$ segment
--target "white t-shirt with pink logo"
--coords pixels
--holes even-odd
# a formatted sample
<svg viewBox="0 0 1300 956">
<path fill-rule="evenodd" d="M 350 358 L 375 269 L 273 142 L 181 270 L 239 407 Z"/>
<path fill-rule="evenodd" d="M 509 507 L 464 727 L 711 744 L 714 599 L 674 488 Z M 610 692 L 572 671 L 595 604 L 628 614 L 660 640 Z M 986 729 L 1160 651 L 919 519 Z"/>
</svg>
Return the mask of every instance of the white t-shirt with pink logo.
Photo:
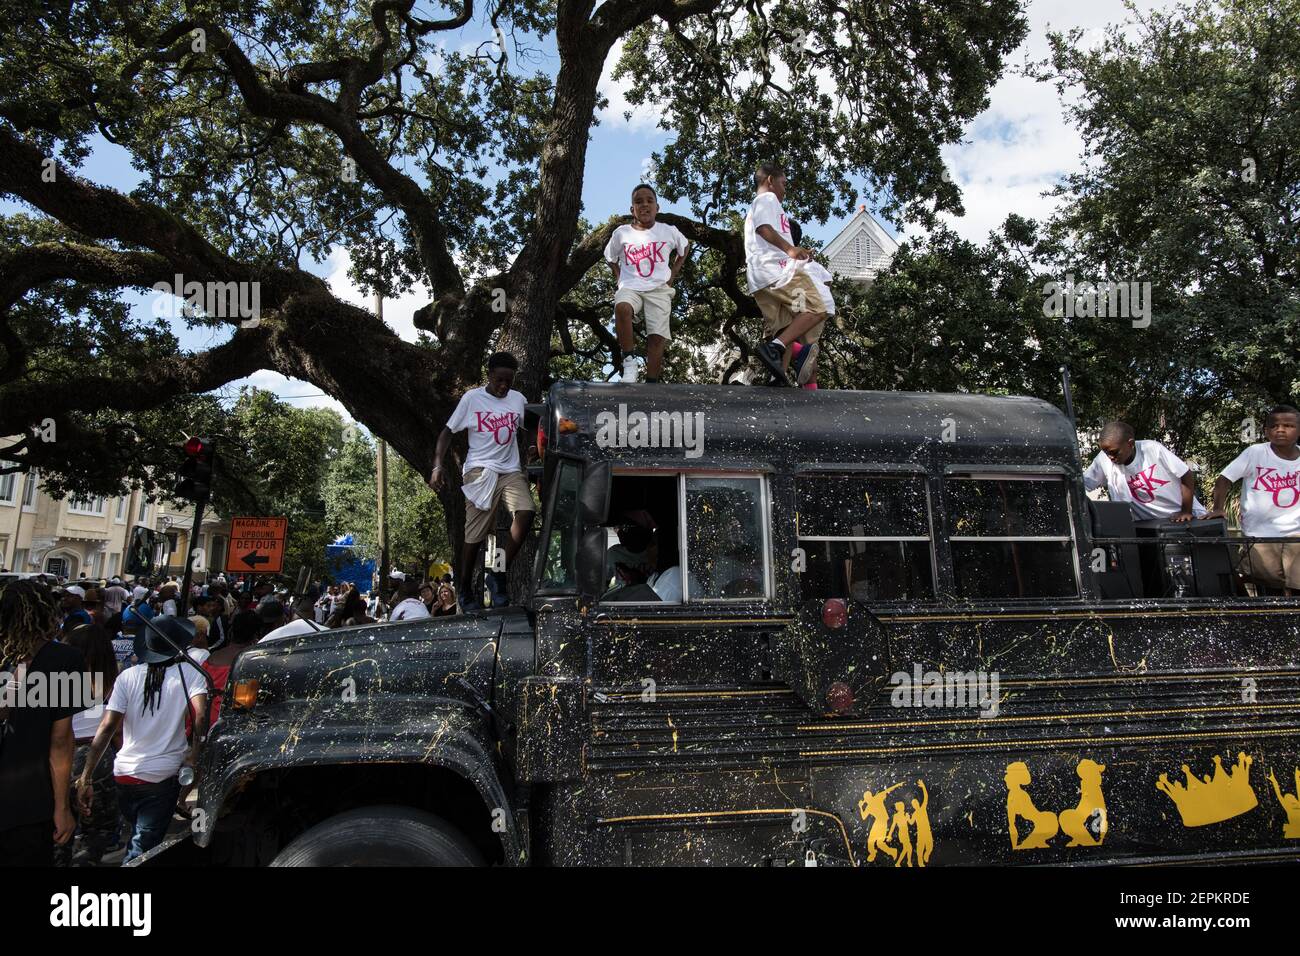
<svg viewBox="0 0 1300 956">
<path fill-rule="evenodd" d="M 1269 442 L 1252 445 L 1222 470 L 1221 475 L 1233 482 L 1242 481 L 1242 507 L 1241 526 L 1245 535 L 1261 537 L 1300 536 L 1300 459 L 1290 461 L 1277 457 Z"/>
<path fill-rule="evenodd" d="M 667 282 L 671 270 L 669 260 L 671 252 L 684 256 L 688 243 L 684 235 L 672 225 L 657 222 L 649 229 L 641 229 L 629 224 L 622 225 L 615 230 L 604 251 L 606 261 L 617 262 L 620 270 L 618 286 L 636 291 L 647 291 L 662 286 Z"/>
<path fill-rule="evenodd" d="M 453 433 L 469 429 L 469 450 L 464 466 L 464 473 L 478 467 L 498 473 L 513 473 L 521 470 L 516 432 L 523 422 L 526 400 L 521 392 L 510 390 L 504 398 L 499 399 L 491 395 L 484 386 L 464 393 L 446 427 Z"/>
<path fill-rule="evenodd" d="M 1181 479 L 1190 467 L 1160 442 L 1149 440 L 1135 441 L 1135 455 L 1130 463 L 1122 466 L 1112 461 L 1103 453 L 1099 453 L 1084 474 L 1085 488 L 1090 491 L 1105 485 L 1110 501 L 1126 501 L 1138 520 L 1167 518 L 1182 511 Z M 1207 511 L 1200 501 L 1194 497 L 1192 511 L 1195 517 L 1202 517 Z"/>
<path fill-rule="evenodd" d="M 752 294 L 777 282 L 789 258 L 787 253 L 760 236 L 757 231 L 760 226 L 768 225 L 782 235 L 787 242 L 792 242 L 790 222 L 775 194 L 771 192 L 764 192 L 757 196 L 747 213 L 744 224 L 744 239 L 748 292 Z"/>
</svg>

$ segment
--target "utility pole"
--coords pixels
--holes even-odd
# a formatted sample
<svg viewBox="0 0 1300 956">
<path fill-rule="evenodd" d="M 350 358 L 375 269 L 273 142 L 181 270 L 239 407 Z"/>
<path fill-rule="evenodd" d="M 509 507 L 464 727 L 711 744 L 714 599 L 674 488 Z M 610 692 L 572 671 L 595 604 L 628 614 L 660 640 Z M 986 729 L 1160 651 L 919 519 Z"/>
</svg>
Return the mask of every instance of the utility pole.
<svg viewBox="0 0 1300 956">
<path fill-rule="evenodd" d="M 381 437 L 377 437 L 376 475 L 377 483 L 377 522 L 378 534 L 380 590 L 382 594 L 386 585 L 390 568 L 389 559 L 387 524 L 387 476 L 386 443 Z M 375 301 L 376 316 L 382 321 L 383 317 L 383 295 L 376 292 Z"/>
</svg>

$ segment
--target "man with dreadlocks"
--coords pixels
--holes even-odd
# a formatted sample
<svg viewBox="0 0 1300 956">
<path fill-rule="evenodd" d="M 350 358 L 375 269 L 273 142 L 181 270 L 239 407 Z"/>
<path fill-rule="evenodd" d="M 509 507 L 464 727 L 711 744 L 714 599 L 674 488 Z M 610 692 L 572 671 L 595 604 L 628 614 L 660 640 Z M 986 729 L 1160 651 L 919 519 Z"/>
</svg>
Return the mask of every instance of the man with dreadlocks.
<svg viewBox="0 0 1300 956">
<path fill-rule="evenodd" d="M 57 699 L 53 689 L 81 687 L 79 677 L 85 666 L 78 650 L 52 640 L 58 629 L 57 609 L 53 596 L 43 584 L 31 579 L 12 582 L 0 591 L 0 678 L 0 777 L 0 866 L 52 866 L 55 844 L 64 844 L 73 838 L 75 824 L 68 798 L 75 745 L 71 719 L 87 702 Z"/>
<path fill-rule="evenodd" d="M 144 625 L 136 638 L 136 656 L 142 662 L 122 672 L 116 680 L 77 785 L 80 812 L 89 815 L 93 804 L 93 770 L 120 727 L 124 741 L 114 760 L 113 769 L 121 812 L 133 830 L 123 864 L 157 846 L 164 839 L 179 798 L 191 785 L 181 786 L 178 776 L 183 766 L 193 768 L 208 727 L 208 682 L 204 671 L 183 652 L 193 642 L 194 625 L 187 620 L 161 615 L 153 620 L 154 627 Z M 193 721 L 193 740 L 187 747 L 185 731 L 187 713 Z"/>
</svg>

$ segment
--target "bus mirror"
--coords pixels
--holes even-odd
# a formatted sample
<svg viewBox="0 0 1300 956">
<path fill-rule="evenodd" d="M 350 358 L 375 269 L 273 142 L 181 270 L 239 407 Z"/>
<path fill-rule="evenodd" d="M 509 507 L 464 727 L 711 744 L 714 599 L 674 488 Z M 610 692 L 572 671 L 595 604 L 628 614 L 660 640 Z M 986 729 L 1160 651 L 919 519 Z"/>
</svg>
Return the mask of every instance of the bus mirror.
<svg viewBox="0 0 1300 956">
<path fill-rule="evenodd" d="M 605 561 L 606 557 L 607 532 L 604 527 L 599 526 L 586 529 L 581 533 L 576 559 L 576 573 L 580 602 L 583 607 L 591 606 L 604 592 L 607 582 Z"/>
<path fill-rule="evenodd" d="M 580 527 L 585 529 L 605 522 L 608 510 L 612 477 L 612 470 L 609 462 L 599 462 L 588 466 L 578 497 Z"/>
</svg>

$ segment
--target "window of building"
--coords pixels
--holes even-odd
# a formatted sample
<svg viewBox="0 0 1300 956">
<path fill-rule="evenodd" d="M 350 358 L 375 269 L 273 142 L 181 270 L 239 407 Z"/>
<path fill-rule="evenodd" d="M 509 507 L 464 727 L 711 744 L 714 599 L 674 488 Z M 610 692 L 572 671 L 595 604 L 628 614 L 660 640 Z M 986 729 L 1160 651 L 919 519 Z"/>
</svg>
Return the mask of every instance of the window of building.
<svg viewBox="0 0 1300 956">
<path fill-rule="evenodd" d="M 142 495 L 141 495 L 137 517 L 137 523 L 143 524 L 147 521 L 147 517 L 149 505 L 148 499 Z"/>
<path fill-rule="evenodd" d="M 976 600 L 1014 598 L 1071 597 L 1079 594 L 1068 503 L 1067 485 L 1062 477 L 997 473 L 951 475 L 946 481 L 948 529 L 958 597 Z"/>
<path fill-rule="evenodd" d="M 18 473 L 11 472 L 0 476 L 0 504 L 15 505 Z M 0 459 L 0 468 L 13 467 L 16 463 Z"/>
<path fill-rule="evenodd" d="M 24 488 L 22 505 L 26 509 L 33 509 L 35 500 L 38 482 L 38 473 L 35 469 L 28 473 Z"/>
<path fill-rule="evenodd" d="M 101 516 L 105 515 L 105 500 L 103 496 L 96 496 L 92 498 L 73 498 L 69 500 L 68 513 Z"/>
<path fill-rule="evenodd" d="M 934 578 L 928 497 L 923 475 L 805 474 L 797 477 L 796 488 L 798 542 L 807 565 L 800 578 L 804 599 L 839 597 L 871 602 L 928 600 L 934 598 Z"/>
<path fill-rule="evenodd" d="M 127 507 L 128 507 L 128 499 L 120 496 L 117 500 L 115 519 L 115 523 L 125 523 Z"/>
<path fill-rule="evenodd" d="M 118 575 L 120 572 L 120 567 L 121 553 L 114 553 L 109 556 L 109 568 L 108 573 L 110 577 Z"/>
</svg>

